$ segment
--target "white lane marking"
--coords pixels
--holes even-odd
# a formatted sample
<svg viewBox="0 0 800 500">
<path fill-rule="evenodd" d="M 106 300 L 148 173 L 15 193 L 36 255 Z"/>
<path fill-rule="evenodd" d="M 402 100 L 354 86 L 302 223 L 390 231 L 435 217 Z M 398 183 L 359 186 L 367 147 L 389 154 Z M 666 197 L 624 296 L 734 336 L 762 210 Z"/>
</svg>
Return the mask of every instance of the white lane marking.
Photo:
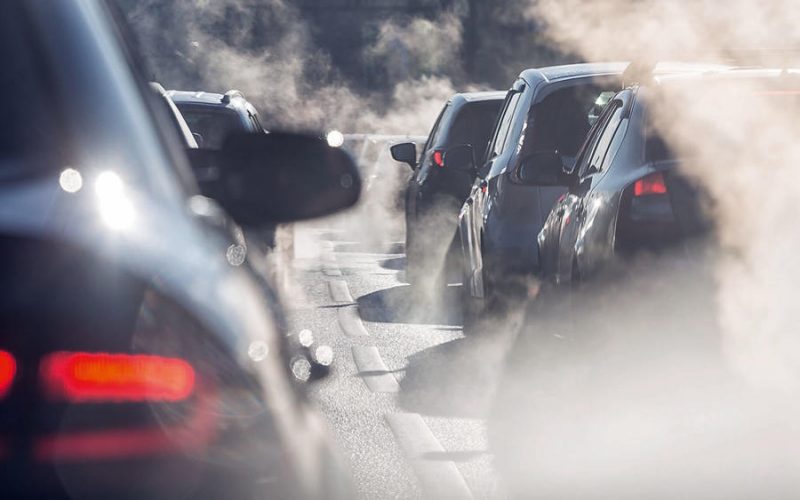
<svg viewBox="0 0 800 500">
<path fill-rule="evenodd" d="M 441 453 L 446 452 L 419 414 L 402 413 L 386 414 L 386 420 L 398 443 L 408 459 L 419 480 L 426 498 L 435 499 L 473 499 L 472 494 L 466 482 L 453 461 L 443 461 L 427 459 L 423 456 L 428 453 Z"/>
<path fill-rule="evenodd" d="M 324 266 L 323 264 L 323 273 L 328 276 L 337 277 L 341 277 L 342 273 L 338 266 L 325 264 Z"/>
<path fill-rule="evenodd" d="M 382 393 L 394 393 L 399 392 L 399 384 L 382 359 L 377 348 L 373 346 L 352 346 L 352 352 L 355 363 L 360 375 L 369 389 L 373 392 Z"/>
<path fill-rule="evenodd" d="M 334 302 L 345 303 L 354 303 L 353 297 L 351 295 L 346 281 L 340 280 L 330 280 L 328 283 L 331 297 Z"/>
<path fill-rule="evenodd" d="M 358 313 L 357 307 L 340 307 L 338 310 L 338 318 L 341 328 L 347 336 L 354 337 L 361 337 L 369 335 Z"/>
</svg>

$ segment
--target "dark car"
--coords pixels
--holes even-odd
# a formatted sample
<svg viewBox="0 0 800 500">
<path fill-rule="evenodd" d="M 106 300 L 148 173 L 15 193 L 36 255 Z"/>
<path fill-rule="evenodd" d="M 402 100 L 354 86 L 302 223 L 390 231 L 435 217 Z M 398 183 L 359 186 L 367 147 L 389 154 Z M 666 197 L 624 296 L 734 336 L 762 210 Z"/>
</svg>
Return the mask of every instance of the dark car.
<svg viewBox="0 0 800 500">
<path fill-rule="evenodd" d="M 477 171 L 477 176 L 459 216 L 459 235 L 464 258 L 463 281 L 466 297 L 484 299 L 518 292 L 515 277 L 525 277 L 537 269 L 536 237 L 551 207 L 564 192 L 564 188 L 557 186 L 530 186 L 520 174 L 520 167 L 526 164 L 535 165 L 552 161 L 571 163 L 597 115 L 607 99 L 621 87 L 621 75 L 627 65 L 622 63 L 597 63 L 531 69 L 524 71 L 508 93 L 485 157 Z M 468 304 L 468 311 L 475 308 Z"/>
<path fill-rule="evenodd" d="M 170 90 L 166 93 L 174 102 L 183 116 L 191 130 L 201 138 L 199 144 L 201 148 L 216 150 L 221 149 L 226 137 L 233 132 L 264 132 L 258 113 L 254 106 L 248 102 L 242 93 L 236 90 L 231 90 L 223 94 L 200 91 L 188 91 Z"/>
<path fill-rule="evenodd" d="M 168 115 L 172 118 L 172 122 L 179 137 L 183 139 L 184 144 L 187 149 L 198 149 L 199 145 L 196 140 L 202 137 L 192 132 L 181 113 L 162 85 L 156 82 L 151 82 L 150 86 L 161 99 L 168 111 Z"/>
<path fill-rule="evenodd" d="M 705 498 L 748 498 L 768 493 L 771 498 L 793 498 L 797 473 L 774 466 L 768 476 L 752 462 L 782 464 L 797 440 L 789 438 L 797 418 L 789 417 L 785 426 L 772 416 L 785 417 L 785 399 L 763 397 L 773 389 L 756 369 L 782 366 L 788 329 L 776 334 L 774 316 L 794 319 L 778 274 L 791 289 L 794 252 L 784 210 L 795 202 L 776 181 L 775 170 L 785 166 L 792 180 L 796 171 L 796 118 L 800 103 L 800 73 L 777 69 L 726 69 L 687 75 L 641 75 L 625 81 L 636 82 L 613 97 L 587 138 L 573 168 L 536 172 L 530 179 L 565 184 L 569 191 L 554 207 L 538 237 L 544 282 L 538 297 L 528 304 L 527 318 L 507 356 L 488 425 L 489 442 L 511 497 L 537 491 L 550 498 Z M 774 288 L 777 305 L 754 299 L 752 285 Z M 762 429 L 774 429 L 775 440 L 766 441 Z M 751 316 L 741 311 L 757 311 L 756 321 L 739 321 Z"/>
<path fill-rule="evenodd" d="M 256 109 L 244 96 L 240 91 L 232 90 L 222 94 L 200 91 L 188 91 L 170 90 L 165 94 L 174 102 L 196 139 L 200 149 L 218 151 L 223 147 L 225 140 L 231 133 L 265 133 Z M 193 162 L 195 176 L 200 184 L 210 196 L 217 197 L 211 186 L 216 185 L 220 172 L 220 166 L 211 161 L 202 163 Z M 270 224 L 247 228 L 246 236 L 267 250 L 275 247 L 277 226 Z"/>
<path fill-rule="evenodd" d="M 15 98 L 0 100 L 3 122 L 0 137 L 0 280 L 0 484 L 5 498 L 307 498 L 350 497 L 348 482 L 318 415 L 310 410 L 300 380 L 312 378 L 331 357 L 324 349 L 305 353 L 289 341 L 264 277 L 257 274 L 250 255 L 223 228 L 227 213 L 199 192 L 171 118 L 143 79 L 125 26 L 110 3 L 85 0 L 5 2 L 0 24 L 0 91 Z M 347 154 L 314 137 L 279 134 L 252 134 L 229 137 L 220 154 L 226 165 L 220 203 L 235 220 L 284 222 L 324 214 L 356 202 L 359 188 L 358 172 Z M 266 200 L 261 187 L 276 175 L 285 182 Z M 316 183 L 298 183 L 295 172 L 312 177 Z"/>
<path fill-rule="evenodd" d="M 690 170 L 693 159 L 679 158 L 655 130 L 651 101 L 666 90 L 690 88 L 696 81 L 673 75 L 625 89 L 612 99 L 584 145 L 575 167 L 561 173 L 569 187 L 550 214 L 538 237 L 542 278 L 558 286 L 573 285 L 590 279 L 613 262 L 621 263 L 643 252 L 659 253 L 708 234 L 711 224 L 706 214 L 711 201 L 680 169 Z M 786 106 L 796 106 L 797 80 L 789 76 L 778 78 L 780 71 L 730 70 L 702 74 L 705 83 L 732 95 L 746 106 L 749 96 L 742 97 L 738 86 L 758 86 L 775 99 L 782 99 Z M 710 149 L 722 147 L 712 142 L 714 135 L 711 130 L 697 130 L 689 123 L 680 126 L 702 136 Z"/>
<path fill-rule="evenodd" d="M 457 94 L 447 102 L 434 125 L 419 157 L 414 143 L 399 144 L 392 147 L 392 154 L 395 160 L 407 163 L 414 171 L 405 193 L 407 280 L 411 283 L 418 283 L 427 278 L 434 281 L 439 277 L 446 277 L 448 254 L 459 256 L 460 252 L 455 236 L 458 211 L 469 194 L 475 175 L 475 170 L 462 168 L 470 164 L 446 165 L 445 154 L 449 149 L 462 145 L 469 145 L 481 155 L 488 144 L 493 127 L 505 97 L 505 92 L 477 92 Z"/>
</svg>

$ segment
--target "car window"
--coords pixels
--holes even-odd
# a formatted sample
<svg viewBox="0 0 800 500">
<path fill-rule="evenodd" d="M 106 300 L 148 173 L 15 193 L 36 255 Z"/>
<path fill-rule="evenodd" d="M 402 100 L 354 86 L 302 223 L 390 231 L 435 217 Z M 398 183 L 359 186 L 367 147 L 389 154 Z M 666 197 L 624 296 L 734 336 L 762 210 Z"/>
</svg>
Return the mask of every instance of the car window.
<svg viewBox="0 0 800 500">
<path fill-rule="evenodd" d="M 178 106 L 186 121 L 193 133 L 199 134 L 203 139 L 203 147 L 206 149 L 220 149 L 226 137 L 232 132 L 243 131 L 243 124 L 236 112 L 220 107 L 215 108 L 211 107 L 204 109 L 200 107 L 183 105 Z"/>
<path fill-rule="evenodd" d="M 0 101 L 0 114 L 2 121 L 0 128 L 0 173 L 4 177 L 17 174 L 29 174 L 34 162 L 23 165 L 7 160 L 17 160 L 44 153 L 45 145 L 52 147 L 64 139 L 65 127 L 59 127 L 60 133 L 56 133 L 56 124 L 59 120 L 55 106 L 49 102 L 53 96 L 46 87 L 46 77 L 38 71 L 25 28 L 27 24 L 15 21 L 16 4 L 4 5 L 4 12 L 0 20 L 0 57 L 4 68 L 0 72 L 0 95 L 4 96 Z M 56 168 L 58 164 L 43 163 L 35 162 L 43 168 Z M 18 166 L 21 170 L 15 173 Z"/>
<path fill-rule="evenodd" d="M 425 158 L 425 157 L 433 146 L 438 141 L 442 131 L 442 127 L 441 127 L 443 119 L 451 105 L 449 101 L 443 108 L 438 117 L 432 129 L 428 139 L 423 149 L 421 158 Z"/>
<path fill-rule="evenodd" d="M 530 109 L 521 145 L 521 155 L 522 159 L 538 151 L 557 151 L 563 156 L 574 159 L 593 123 L 592 116 L 596 111 L 596 104 L 603 93 L 602 89 L 593 84 L 584 84 L 555 91 Z"/>
<path fill-rule="evenodd" d="M 584 143 L 579 152 L 576 162 L 577 174 L 582 177 L 587 174 L 590 163 L 595 151 L 599 139 L 606 127 L 605 127 L 609 120 L 615 110 L 614 106 L 609 105 L 598 118 L 597 121 L 590 131 Z"/>
<path fill-rule="evenodd" d="M 496 130 L 489 152 L 490 158 L 498 156 L 504 152 L 506 148 L 508 140 L 508 134 L 520 99 L 522 95 L 522 91 L 514 91 L 509 94 L 506 100 L 505 106 Z"/>
<path fill-rule="evenodd" d="M 604 155 L 599 168 L 600 171 L 606 171 L 613 161 L 617 154 L 621 146 L 626 135 L 629 119 L 623 118 L 615 128 L 611 141 L 607 150 Z M 622 108 L 618 112 L 622 113 Z"/>
<path fill-rule="evenodd" d="M 475 152 L 479 155 L 484 153 L 488 145 L 490 135 L 503 101 L 496 100 L 469 103 L 462 107 L 455 118 L 447 140 L 448 147 L 463 144 L 469 144 L 473 146 Z"/>
<path fill-rule="evenodd" d="M 588 166 L 589 171 L 601 171 L 604 159 L 608 152 L 613 139 L 622 121 L 623 110 L 622 101 L 616 100 L 609 104 L 610 109 L 610 113 L 602 131 L 599 136 L 597 143 Z"/>
</svg>

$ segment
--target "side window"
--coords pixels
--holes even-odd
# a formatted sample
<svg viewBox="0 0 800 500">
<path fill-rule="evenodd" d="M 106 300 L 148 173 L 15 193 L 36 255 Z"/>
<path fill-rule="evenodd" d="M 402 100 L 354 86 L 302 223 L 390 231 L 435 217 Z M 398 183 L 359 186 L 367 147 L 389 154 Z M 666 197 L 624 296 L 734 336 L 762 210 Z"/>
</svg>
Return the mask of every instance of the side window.
<svg viewBox="0 0 800 500">
<path fill-rule="evenodd" d="M 599 116 L 595 124 L 590 131 L 577 157 L 576 164 L 578 175 L 582 177 L 587 174 L 590 165 L 598 144 L 599 139 L 606 127 L 610 118 L 616 109 L 613 105 L 609 105 Z"/>
<path fill-rule="evenodd" d="M 622 101 L 616 100 L 610 104 L 610 108 L 611 113 L 605 126 L 598 140 L 589 165 L 590 171 L 602 171 L 604 165 L 604 161 L 616 133 L 622 120 L 623 110 Z"/>
<path fill-rule="evenodd" d="M 493 141 L 489 153 L 490 157 L 498 156 L 504 152 L 507 145 L 508 137 L 508 133 L 510 128 L 520 99 L 522 95 L 522 91 L 513 91 L 509 96 L 497 127 Z"/>
<path fill-rule="evenodd" d="M 449 103 L 444 106 L 444 107 L 437 118 L 422 152 L 422 158 L 424 158 L 439 138 L 441 134 L 441 128 L 440 126 L 443 118 L 451 104 Z"/>
<path fill-rule="evenodd" d="M 608 149 L 599 168 L 601 171 L 605 171 L 610 166 L 619 150 L 626 135 L 629 119 L 622 119 L 616 129 Z"/>
</svg>

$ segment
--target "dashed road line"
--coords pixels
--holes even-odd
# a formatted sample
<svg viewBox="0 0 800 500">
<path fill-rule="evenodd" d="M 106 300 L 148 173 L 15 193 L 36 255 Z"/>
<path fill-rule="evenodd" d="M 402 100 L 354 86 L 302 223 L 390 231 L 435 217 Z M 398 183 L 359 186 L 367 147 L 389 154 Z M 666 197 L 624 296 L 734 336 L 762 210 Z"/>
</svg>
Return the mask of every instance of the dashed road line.
<svg viewBox="0 0 800 500">
<path fill-rule="evenodd" d="M 399 392 L 399 384 L 384 362 L 377 348 L 373 346 L 352 346 L 352 352 L 355 363 L 360 375 L 369 389 L 373 392 L 382 393 L 395 393 Z"/>
<path fill-rule="evenodd" d="M 346 335 L 352 337 L 359 337 L 370 336 L 364 325 L 358 313 L 357 307 L 342 307 L 337 310 L 339 324 Z"/>
<path fill-rule="evenodd" d="M 333 301 L 341 303 L 354 303 L 353 298 L 350 293 L 346 281 L 340 280 L 330 280 L 328 283 L 329 287 L 329 291 Z"/>
<path fill-rule="evenodd" d="M 323 266 L 323 273 L 328 276 L 335 277 L 340 277 L 343 275 L 341 271 L 337 266 L 333 265 L 327 265 L 327 264 Z"/>
<path fill-rule="evenodd" d="M 408 459 L 420 482 L 426 498 L 439 499 L 473 499 L 472 494 L 466 482 L 453 461 L 439 461 L 422 458 L 428 453 L 441 453 L 446 452 L 419 414 L 402 413 L 386 414 L 386 420 L 398 443 Z"/>
</svg>

